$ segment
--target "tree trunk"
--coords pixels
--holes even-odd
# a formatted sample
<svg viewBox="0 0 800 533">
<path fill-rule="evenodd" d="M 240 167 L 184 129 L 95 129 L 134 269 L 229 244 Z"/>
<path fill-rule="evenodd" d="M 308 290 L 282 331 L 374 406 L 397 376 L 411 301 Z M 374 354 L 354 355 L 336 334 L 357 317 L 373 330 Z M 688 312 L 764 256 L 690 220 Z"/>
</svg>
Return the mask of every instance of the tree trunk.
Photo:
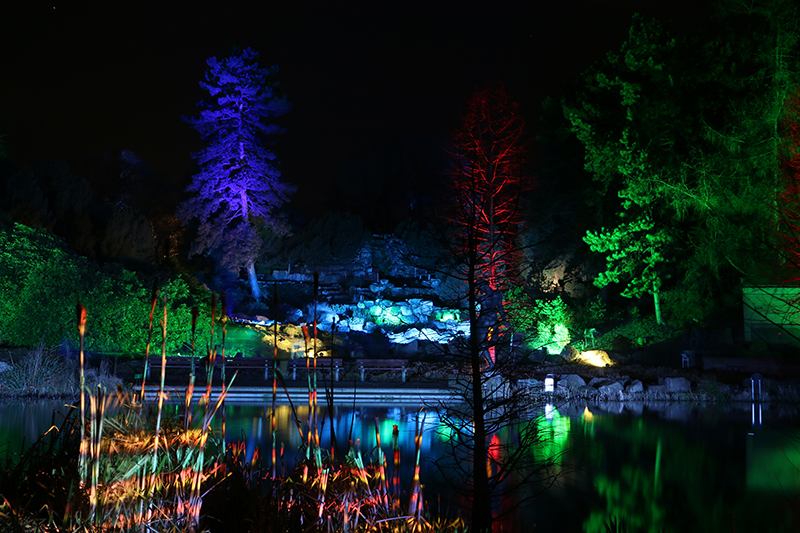
<svg viewBox="0 0 800 533">
<path fill-rule="evenodd" d="M 654 299 L 655 313 L 658 326 L 659 325 L 663 325 L 663 321 L 662 317 L 660 300 L 659 296 L 659 292 L 657 289 L 653 294 Z"/>
<path fill-rule="evenodd" d="M 251 262 L 247 267 L 248 280 L 250 284 L 252 297 L 259 301 L 261 297 L 260 287 L 259 287 L 255 270 L 254 262 Z"/>
<path fill-rule="evenodd" d="M 467 229 L 470 233 L 468 240 L 468 287 L 469 293 L 468 297 L 470 326 L 470 362 L 472 379 L 473 437 L 473 477 L 471 530 L 483 533 L 491 530 L 491 504 L 488 475 L 486 468 L 487 461 L 486 438 L 482 384 L 482 358 L 480 353 L 478 320 L 477 313 L 477 282 L 476 278 L 477 256 L 477 243 L 474 235 L 475 227 Z"/>
</svg>

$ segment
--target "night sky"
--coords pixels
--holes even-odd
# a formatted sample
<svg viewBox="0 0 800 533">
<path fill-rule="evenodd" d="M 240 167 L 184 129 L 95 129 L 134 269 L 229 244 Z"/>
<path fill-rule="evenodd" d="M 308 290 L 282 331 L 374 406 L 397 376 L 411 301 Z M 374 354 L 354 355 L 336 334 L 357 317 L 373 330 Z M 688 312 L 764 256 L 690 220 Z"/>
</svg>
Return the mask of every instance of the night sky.
<svg viewBox="0 0 800 533">
<path fill-rule="evenodd" d="M 324 211 L 331 200 L 331 181 L 345 164 L 376 150 L 422 136 L 442 136 L 457 126 L 460 109 L 474 89 L 486 81 L 503 80 L 511 96 L 520 103 L 527 122 L 535 127 L 541 101 L 546 95 L 558 97 L 562 84 L 623 42 L 634 10 L 676 22 L 676 28 L 701 27 L 709 10 L 696 11 L 698 1 L 650 1 L 569 0 L 556 2 L 489 2 L 466 9 L 466 2 L 392 3 L 378 9 L 367 3 L 254 2 L 258 7 L 230 1 L 212 9 L 201 3 L 180 7 L 148 8 L 146 3 L 107 2 L 93 7 L 74 7 L 67 3 L 23 3 L 25 7 L 3 8 L 0 17 L 0 73 L 0 127 L 12 159 L 21 164 L 46 157 L 71 161 L 88 153 L 130 149 L 173 183 L 186 186 L 193 171 L 191 152 L 200 148 L 200 137 L 180 117 L 197 113 L 196 103 L 206 96 L 197 83 L 203 78 L 208 57 L 225 55 L 233 46 L 250 47 L 260 53 L 262 64 L 279 66 L 279 81 L 294 109 L 277 121 L 288 129 L 276 146 L 284 179 L 299 187 L 291 202 L 313 212 Z"/>
</svg>

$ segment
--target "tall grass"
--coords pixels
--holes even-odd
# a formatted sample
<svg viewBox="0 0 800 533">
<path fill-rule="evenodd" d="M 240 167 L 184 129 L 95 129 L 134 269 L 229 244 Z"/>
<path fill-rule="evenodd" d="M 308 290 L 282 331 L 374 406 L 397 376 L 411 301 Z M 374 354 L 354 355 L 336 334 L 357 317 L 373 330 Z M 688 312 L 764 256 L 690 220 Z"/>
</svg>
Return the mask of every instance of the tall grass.
<svg viewBox="0 0 800 533">
<path fill-rule="evenodd" d="M 81 403 L 62 424 L 60 432 L 45 435 L 14 465 L 0 471 L 0 531 L 165 532 L 173 533 L 326 531 L 331 532 L 462 532 L 467 530 L 461 519 L 429 521 L 422 504 L 422 486 L 419 479 L 420 447 L 424 421 L 417 426 L 414 478 L 407 513 L 402 510 L 398 476 L 400 459 L 396 425 L 393 434 L 393 474 L 390 488 L 385 457 L 380 450 L 381 437 L 376 419 L 377 464 L 365 464 L 357 445 L 349 447 L 340 458 L 335 442 L 330 451 L 321 448 L 317 403 L 317 378 L 316 357 L 308 358 L 309 418 L 301 422 L 291 402 L 293 417 L 302 442 L 301 461 L 289 472 L 283 466 L 283 449 L 278 456 L 275 434 L 275 405 L 278 381 L 287 386 L 274 363 L 272 423 L 273 439 L 270 469 L 262 470 L 260 449 L 249 463 L 245 462 L 244 444 L 225 445 L 224 422 L 222 436 L 210 429 L 234 380 L 235 373 L 215 399 L 211 395 L 216 346 L 208 346 L 207 388 L 197 404 L 202 415 L 193 421 L 193 372 L 183 403 L 183 413 L 165 410 L 165 375 L 167 320 L 165 300 L 161 321 L 162 349 L 160 383 L 156 400 L 144 401 L 145 377 L 139 394 L 97 386 L 91 391 L 86 386 L 85 364 L 81 349 L 80 381 Z M 85 331 L 86 310 L 79 305 L 78 324 L 81 342 Z M 27 481 L 39 472 L 50 472 L 36 486 Z M 222 350 L 225 354 L 225 314 L 222 310 Z M 212 340 L 216 305 L 214 296 L 211 308 Z M 306 340 L 316 347 L 316 327 Z M 149 330 L 145 358 L 148 354 L 152 334 Z"/>
</svg>

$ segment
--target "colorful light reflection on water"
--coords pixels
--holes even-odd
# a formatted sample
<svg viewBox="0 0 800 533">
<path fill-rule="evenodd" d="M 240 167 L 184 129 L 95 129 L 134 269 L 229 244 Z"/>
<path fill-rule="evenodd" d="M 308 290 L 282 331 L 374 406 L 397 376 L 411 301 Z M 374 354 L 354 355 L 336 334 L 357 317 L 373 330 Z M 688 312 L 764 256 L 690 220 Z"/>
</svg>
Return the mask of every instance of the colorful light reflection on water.
<svg viewBox="0 0 800 533">
<path fill-rule="evenodd" d="M 749 405 L 733 410 L 655 404 L 645 407 L 631 405 L 581 406 L 548 406 L 541 416 L 540 430 L 546 440 L 531 453 L 557 458 L 563 476 L 551 491 L 528 509 L 516 509 L 501 525 L 506 532 L 537 524 L 536 531 L 572 531 L 603 532 L 610 517 L 623 520 L 629 530 L 663 531 L 729 531 L 763 531 L 800 531 L 800 428 L 794 407 L 787 406 L 779 417 L 777 407 L 765 407 L 760 417 L 753 417 Z M 417 408 L 385 405 L 352 409 L 336 408 L 331 415 L 321 408 L 319 417 L 325 420 L 321 445 L 330 449 L 332 427 L 339 443 L 356 442 L 365 458 L 373 456 L 376 446 L 375 421 L 377 417 L 383 451 L 390 458 L 392 429 L 397 424 L 403 460 L 401 478 L 409 484 L 412 474 Z M 51 425 L 53 409 L 63 407 L 63 402 L 0 402 L 0 451 L 16 453 Z M 270 425 L 265 406 L 230 406 L 226 408 L 226 436 L 228 441 L 244 440 L 249 460 L 257 444 L 265 451 L 271 449 Z M 434 411 L 427 412 L 422 443 L 422 478 L 429 501 L 441 494 L 443 506 L 454 492 L 441 484 L 442 479 L 430 461 L 444 453 L 448 437 Z M 278 442 L 284 446 L 286 467 L 291 467 L 301 441 L 289 406 L 277 407 Z M 307 420 L 307 406 L 296 410 L 299 420 Z M 221 419 L 215 420 L 215 432 L 221 433 Z"/>
</svg>

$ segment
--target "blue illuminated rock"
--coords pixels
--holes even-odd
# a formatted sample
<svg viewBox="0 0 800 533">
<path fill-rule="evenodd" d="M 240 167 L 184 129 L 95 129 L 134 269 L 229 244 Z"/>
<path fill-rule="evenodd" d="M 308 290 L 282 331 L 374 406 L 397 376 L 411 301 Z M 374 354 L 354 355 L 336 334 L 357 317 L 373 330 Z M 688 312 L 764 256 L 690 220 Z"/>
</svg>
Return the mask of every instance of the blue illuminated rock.
<svg viewBox="0 0 800 533">
<path fill-rule="evenodd" d="M 562 378 L 558 382 L 557 387 L 561 388 L 565 388 L 571 390 L 576 390 L 583 386 L 587 385 L 586 384 L 585 380 L 579 376 L 575 374 L 571 374 L 560 377 Z"/>
<path fill-rule="evenodd" d="M 691 383 L 688 379 L 681 377 L 676 377 L 674 378 L 664 378 L 664 384 L 667 391 L 671 393 L 684 392 L 689 392 L 691 389 Z"/>
<path fill-rule="evenodd" d="M 623 385 L 615 381 L 610 383 L 602 385 L 598 389 L 599 393 L 607 397 L 619 396 L 619 393 L 623 391 Z"/>
</svg>

